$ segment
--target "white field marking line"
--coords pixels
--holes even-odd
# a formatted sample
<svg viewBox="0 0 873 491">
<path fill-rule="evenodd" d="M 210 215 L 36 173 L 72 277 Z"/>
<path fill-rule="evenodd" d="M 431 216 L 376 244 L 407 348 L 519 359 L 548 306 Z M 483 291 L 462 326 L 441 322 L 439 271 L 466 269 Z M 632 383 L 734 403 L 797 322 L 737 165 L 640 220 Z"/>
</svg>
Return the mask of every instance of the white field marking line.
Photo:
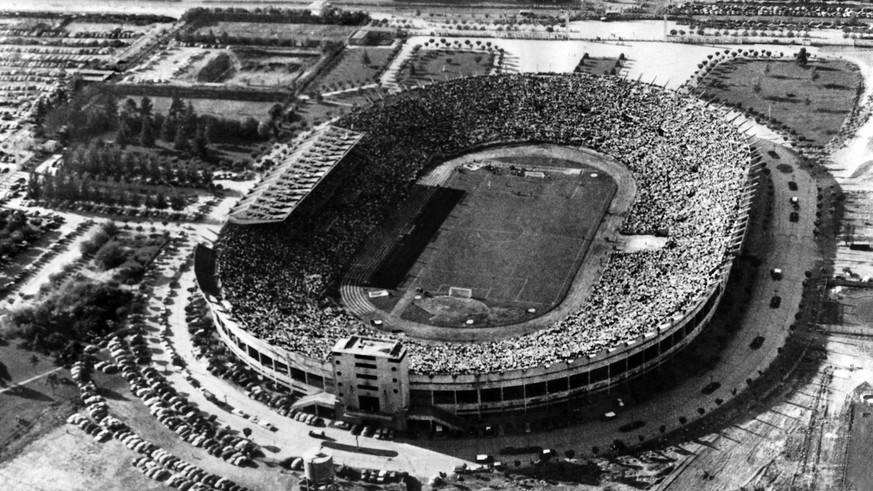
<svg viewBox="0 0 873 491">
<path fill-rule="evenodd" d="M 34 381 L 59 371 L 63 369 L 63 367 L 59 367 L 39 375 L 37 375 L 26 380 L 14 383 L 8 387 L 0 390 L 0 394 L 13 390 L 19 387 L 24 386 Z"/>
<path fill-rule="evenodd" d="M 525 279 L 525 281 L 522 286 L 515 298 L 516 299 L 513 300 L 518 301 L 522 294 L 525 288 L 528 283 L 530 278 L 529 277 Z"/>
</svg>

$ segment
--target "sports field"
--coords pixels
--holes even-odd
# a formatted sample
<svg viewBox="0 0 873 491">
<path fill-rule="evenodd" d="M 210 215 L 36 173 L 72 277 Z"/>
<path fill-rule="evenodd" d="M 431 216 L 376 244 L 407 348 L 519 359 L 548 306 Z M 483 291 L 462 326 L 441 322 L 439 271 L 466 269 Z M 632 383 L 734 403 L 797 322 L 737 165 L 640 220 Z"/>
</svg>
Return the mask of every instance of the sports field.
<svg viewBox="0 0 873 491">
<path fill-rule="evenodd" d="M 399 301 L 374 303 L 404 320 L 445 327 L 462 325 L 489 326 L 513 323 L 540 316 L 561 302 L 616 191 L 616 184 L 611 177 L 581 163 L 555 158 L 520 156 L 488 161 L 493 166 L 474 169 L 459 167 L 438 187 L 419 185 L 398 209 L 397 216 L 415 214 L 415 219 L 405 221 L 397 217 L 388 218 L 385 225 L 397 229 L 388 235 L 395 239 L 369 278 L 368 287 L 387 289 Z"/>
</svg>

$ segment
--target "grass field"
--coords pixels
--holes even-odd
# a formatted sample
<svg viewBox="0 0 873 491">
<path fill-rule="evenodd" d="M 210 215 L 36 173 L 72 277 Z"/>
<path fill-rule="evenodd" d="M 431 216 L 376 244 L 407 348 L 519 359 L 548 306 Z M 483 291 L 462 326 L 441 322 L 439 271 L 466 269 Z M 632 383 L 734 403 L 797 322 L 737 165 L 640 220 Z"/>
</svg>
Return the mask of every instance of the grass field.
<svg viewBox="0 0 873 491">
<path fill-rule="evenodd" d="M 348 47 L 343 52 L 335 65 L 312 86 L 317 92 L 329 92 L 377 82 L 376 76 L 390 63 L 395 51 L 389 47 L 372 47 L 360 48 Z"/>
<path fill-rule="evenodd" d="M 494 61 L 494 55 L 486 52 L 420 49 L 412 56 L 407 66 L 397 74 L 397 83 L 405 84 L 428 83 L 432 80 L 438 81 L 487 74 L 491 71 Z"/>
<path fill-rule="evenodd" d="M 494 170 L 454 171 L 445 185 L 450 193 L 433 191 L 431 198 L 411 198 L 418 213 L 414 228 L 405 229 L 405 240 L 392 248 L 371 280 L 371 286 L 392 289 L 398 297 L 419 288 L 428 293 L 413 302 L 400 302 L 400 316 L 407 320 L 441 326 L 457 326 L 472 318 L 477 326 L 506 324 L 538 316 L 561 302 L 616 191 L 615 181 L 606 176 L 591 177 L 588 166 L 558 159 L 522 159 L 500 158 L 503 166 Z M 533 165 L 565 168 L 582 168 L 582 173 L 547 172 L 545 177 L 523 176 L 511 173 L 507 166 Z M 470 300 L 448 297 L 450 287 L 472 289 Z"/>
<path fill-rule="evenodd" d="M 324 39 L 339 40 L 344 39 L 360 27 L 354 26 L 307 24 L 261 23 L 239 22 L 228 22 L 220 21 L 216 23 L 199 27 L 195 33 L 200 34 L 207 34 L 211 31 L 216 35 L 220 36 L 224 33 L 232 37 L 247 37 L 263 39 L 276 39 L 280 40 L 293 39 Z"/>
<path fill-rule="evenodd" d="M 861 77 L 853 65 L 841 60 L 813 60 L 803 67 L 792 61 L 736 60 L 719 65 L 705 78 L 700 87 L 706 99 L 714 97 L 718 100 L 731 105 L 741 104 L 743 109 L 751 109 L 760 115 L 768 116 L 794 130 L 800 136 L 816 145 L 824 145 L 834 137 L 853 108 Z"/>
</svg>

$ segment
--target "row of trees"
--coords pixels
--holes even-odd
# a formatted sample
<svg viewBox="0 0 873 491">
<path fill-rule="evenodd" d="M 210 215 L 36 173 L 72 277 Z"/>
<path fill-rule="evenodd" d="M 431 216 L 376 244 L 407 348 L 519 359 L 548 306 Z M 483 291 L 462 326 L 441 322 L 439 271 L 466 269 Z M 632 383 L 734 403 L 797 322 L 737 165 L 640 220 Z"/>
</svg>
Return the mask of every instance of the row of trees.
<svg viewBox="0 0 873 491">
<path fill-rule="evenodd" d="M 320 15 L 313 15 L 310 9 L 274 8 L 276 7 L 248 9 L 230 7 L 232 8 L 193 8 L 186 11 L 181 18 L 185 21 L 196 22 L 200 25 L 222 21 L 229 22 L 276 23 L 362 25 L 370 21 L 370 17 L 365 11 L 346 11 L 338 9 L 328 9 Z"/>
<path fill-rule="evenodd" d="M 146 187 L 105 181 L 101 181 L 58 172 L 58 174 L 41 176 L 32 174 L 28 184 L 28 198 L 53 204 L 67 202 L 86 202 L 116 206 L 144 207 L 162 210 L 170 208 L 177 211 L 181 210 L 187 205 L 187 200 L 180 190 L 169 188 L 158 188 L 151 186 Z"/>
<path fill-rule="evenodd" d="M 208 188 L 212 183 L 212 172 L 199 162 L 192 160 L 185 162 L 174 157 L 170 158 L 153 153 L 146 153 L 129 148 L 125 149 L 116 144 L 108 144 L 94 139 L 90 144 L 77 144 L 72 146 L 65 152 L 62 172 L 102 180 L 111 180 L 118 182 L 137 183 Z"/>
</svg>

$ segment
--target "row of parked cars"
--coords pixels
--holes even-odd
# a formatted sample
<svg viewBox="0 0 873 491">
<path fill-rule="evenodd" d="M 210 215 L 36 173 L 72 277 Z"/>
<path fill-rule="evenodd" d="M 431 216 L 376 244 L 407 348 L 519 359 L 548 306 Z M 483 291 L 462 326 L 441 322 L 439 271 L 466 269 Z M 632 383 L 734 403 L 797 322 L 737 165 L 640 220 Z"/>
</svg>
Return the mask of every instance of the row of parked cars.
<svg viewBox="0 0 873 491">
<path fill-rule="evenodd" d="M 83 234 L 93 223 L 89 220 L 81 224 L 73 231 L 54 243 L 33 262 L 14 275 L 0 287 L 0 295 L 6 295 L 34 275 L 48 262 L 62 252 L 65 247 L 77 237 Z"/>
<path fill-rule="evenodd" d="M 173 455 L 141 437 L 130 429 L 126 424 L 109 414 L 105 399 L 98 394 L 97 388 L 90 376 L 92 367 L 86 359 L 75 363 L 71 369 L 72 378 L 77 384 L 86 409 L 97 424 L 78 413 L 72 415 L 66 420 L 70 424 L 79 427 L 99 442 L 104 442 L 113 437 L 129 448 L 144 456 L 134 460 L 133 465 L 141 470 L 147 477 L 161 481 L 166 480 L 169 485 L 185 490 L 208 491 L 247 491 L 245 488 L 229 480 L 207 472 Z"/>
<path fill-rule="evenodd" d="M 195 446 L 205 448 L 209 454 L 218 457 L 234 465 L 241 466 L 251 464 L 252 453 L 257 450 L 257 445 L 247 439 L 234 435 L 223 429 L 219 429 L 214 414 L 206 418 L 183 397 L 151 366 L 139 369 L 125 342 L 119 337 L 110 338 L 108 347 L 117 364 L 121 367 L 122 374 L 127 380 L 133 393 L 143 401 L 150 409 L 151 414 L 161 423 L 178 434 L 181 438 Z"/>
<path fill-rule="evenodd" d="M 158 449 L 152 456 L 143 456 L 136 459 L 132 462 L 133 466 L 140 470 L 145 476 L 157 481 L 165 481 L 167 485 L 185 491 L 211 491 L 215 490 L 230 491 L 244 491 L 246 488 L 225 478 L 206 472 L 199 468 L 181 460 L 162 450 Z"/>
</svg>

